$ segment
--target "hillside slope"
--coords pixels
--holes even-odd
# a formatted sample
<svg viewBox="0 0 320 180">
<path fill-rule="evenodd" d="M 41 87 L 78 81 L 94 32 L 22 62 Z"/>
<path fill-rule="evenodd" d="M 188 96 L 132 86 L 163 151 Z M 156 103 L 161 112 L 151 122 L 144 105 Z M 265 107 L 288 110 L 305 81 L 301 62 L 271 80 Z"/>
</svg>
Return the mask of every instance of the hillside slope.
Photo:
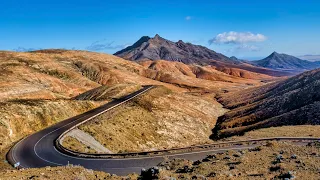
<svg viewBox="0 0 320 180">
<path fill-rule="evenodd" d="M 217 103 L 211 94 L 203 94 L 199 93 L 195 94 L 175 93 L 164 87 L 159 86 L 154 88 L 130 102 L 126 103 L 107 112 L 80 126 L 79 129 L 93 136 L 101 144 L 113 152 L 147 151 L 151 150 L 166 149 L 176 147 L 186 147 L 192 145 L 206 143 L 210 141 L 209 137 L 211 133 L 211 129 L 214 127 L 217 117 L 228 111 L 222 107 L 221 104 Z M 76 149 L 80 151 L 81 149 Z"/>
<path fill-rule="evenodd" d="M 208 80 L 226 82 L 240 83 L 240 82 L 244 83 L 248 83 L 250 82 L 256 84 L 258 82 L 253 80 L 272 80 L 277 79 L 271 76 L 266 75 L 238 69 L 234 68 L 217 69 L 216 67 L 208 65 L 209 66 L 202 66 L 194 64 L 186 64 L 179 62 L 174 62 L 162 60 L 157 60 L 153 61 L 139 61 L 138 63 L 145 67 L 149 69 L 178 75 L 182 75 L 200 79 L 204 79 Z"/>
<path fill-rule="evenodd" d="M 52 50 L 42 50 L 40 51 L 24 53 L 8 52 L 0 52 L 0 100 L 5 100 L 21 98 L 28 99 L 44 99 L 67 98 L 72 97 L 89 90 L 104 85 L 112 85 L 121 83 L 146 84 L 154 84 L 165 85 L 171 89 L 180 90 L 172 85 L 159 82 L 144 76 L 145 72 L 145 68 L 135 63 L 127 61 L 112 55 L 80 51 Z"/>
<path fill-rule="evenodd" d="M 271 84 L 257 88 L 250 89 L 245 91 L 227 94 L 222 96 L 219 100 L 221 102 L 228 108 L 233 109 L 218 119 L 217 125 L 213 130 L 212 138 L 219 138 L 227 136 L 236 135 L 254 129 L 266 127 L 287 125 L 320 124 L 320 94 L 319 90 L 320 86 L 320 69 L 309 71 L 291 78 L 287 80 Z"/>
</svg>

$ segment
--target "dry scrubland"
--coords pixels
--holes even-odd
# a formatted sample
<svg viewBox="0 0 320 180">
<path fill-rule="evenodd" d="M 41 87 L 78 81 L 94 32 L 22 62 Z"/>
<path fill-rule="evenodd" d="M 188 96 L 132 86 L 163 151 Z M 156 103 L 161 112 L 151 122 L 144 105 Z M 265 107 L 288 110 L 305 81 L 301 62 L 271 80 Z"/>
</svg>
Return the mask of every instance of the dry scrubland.
<svg viewBox="0 0 320 180">
<path fill-rule="evenodd" d="M 270 96 L 267 92 L 276 85 L 264 86 L 258 92 L 247 88 L 264 84 L 261 80 L 273 81 L 275 79 L 264 75 L 251 73 L 233 68 L 207 66 L 202 67 L 166 61 L 146 62 L 139 64 L 110 55 L 80 51 L 50 50 L 43 50 L 29 53 L 0 52 L 0 135 L 1 167 L 0 179 L 25 179 L 29 178 L 42 179 L 95 179 L 99 178 L 116 179 L 121 177 L 115 177 L 105 173 L 88 170 L 78 167 L 67 167 L 31 169 L 21 171 L 9 170 L 8 164 L 4 162 L 4 155 L 13 143 L 24 137 L 59 121 L 86 111 L 113 99 L 134 91 L 147 84 L 161 85 L 140 97 L 117 108 L 80 127 L 84 131 L 88 132 L 102 144 L 114 152 L 148 150 L 187 146 L 194 144 L 206 143 L 218 116 L 224 114 L 227 110 L 214 100 L 214 96 L 220 93 L 246 89 L 244 94 L 240 96 L 235 96 L 238 102 L 224 97 L 225 105 L 229 108 L 236 108 L 248 104 L 246 100 L 263 91 L 263 97 Z M 268 147 L 263 147 L 261 151 L 248 152 L 243 156 L 242 163 L 236 166 L 245 178 L 245 169 L 261 169 L 266 177 L 273 177 L 290 170 L 293 168 L 292 162 L 287 160 L 281 164 L 280 171 L 266 172 L 275 156 L 270 154 L 279 152 L 279 148 L 283 149 L 288 148 L 288 154 L 295 153 L 302 158 L 305 169 L 293 169 L 297 173 L 297 178 L 301 174 L 315 175 L 314 164 L 319 164 L 318 156 L 309 155 L 313 151 L 319 154 L 319 150 L 312 147 L 298 147 L 282 144 Z M 227 158 L 208 165 L 203 161 L 200 166 L 192 165 L 195 171 L 182 174 L 188 176 L 201 173 L 206 177 L 209 172 L 216 171 L 219 176 L 220 171 L 214 168 L 228 169 Z M 81 151 L 93 151 L 75 139 L 70 138 L 66 141 L 70 148 L 75 147 Z M 161 171 L 162 175 L 179 176 L 170 166 L 170 170 Z M 317 97 L 314 93 L 305 97 L 311 99 Z M 248 137 L 258 137 L 261 132 L 257 135 L 249 133 Z M 292 83 L 281 87 L 296 87 Z M 310 82 L 302 77 L 297 77 L 304 82 Z M 263 153 L 267 154 L 269 158 L 264 158 Z M 307 86 L 306 88 L 315 88 L 317 86 Z M 264 169 L 261 164 L 268 165 Z M 132 175 L 133 180 L 138 175 Z M 298 128 L 293 131 L 300 132 Z M 269 134 L 265 131 L 263 136 Z M 257 164 L 258 160 L 264 161 Z M 292 93 L 292 97 L 298 95 Z"/>
<path fill-rule="evenodd" d="M 82 130 L 91 135 L 104 146 L 113 152 L 144 151 L 177 147 L 182 147 L 209 142 L 208 138 L 218 116 L 222 115 L 226 110 L 209 95 L 200 95 L 176 93 L 164 87 L 157 87 L 131 101 L 114 109 L 79 127 Z M 69 143 L 68 147 L 76 148 L 76 142 L 73 147 Z"/>
<path fill-rule="evenodd" d="M 54 180 L 58 179 L 63 180 L 94 180 L 99 179 L 118 180 L 122 180 L 127 178 L 136 179 L 138 175 L 130 175 L 126 177 L 121 177 L 109 174 L 104 172 L 90 170 L 79 166 L 74 166 L 70 165 L 72 166 L 60 167 L 53 167 L 37 168 L 22 170 L 5 170 L 0 172 L 0 179 L 3 180 L 25 180 L 30 179 L 37 180 L 50 179 Z"/>
<path fill-rule="evenodd" d="M 298 146 L 287 143 L 283 143 L 269 142 L 266 146 L 262 146 L 248 150 L 234 151 L 230 151 L 223 153 L 213 154 L 208 156 L 202 160 L 193 162 L 191 161 L 181 159 L 169 160 L 165 161 L 158 165 L 160 172 L 157 177 L 161 179 L 168 179 L 171 177 L 178 179 L 235 179 L 279 179 L 292 178 L 304 180 L 318 179 L 320 172 L 319 166 L 320 162 L 320 144 L 311 144 L 308 146 Z M 150 179 L 146 173 L 145 179 Z"/>
</svg>

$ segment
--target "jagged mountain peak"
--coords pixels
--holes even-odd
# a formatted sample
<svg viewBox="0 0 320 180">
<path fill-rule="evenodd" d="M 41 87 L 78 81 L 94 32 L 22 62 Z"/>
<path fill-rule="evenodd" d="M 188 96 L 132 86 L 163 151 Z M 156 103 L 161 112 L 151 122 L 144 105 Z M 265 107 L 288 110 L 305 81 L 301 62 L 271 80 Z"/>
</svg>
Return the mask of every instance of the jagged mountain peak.
<svg viewBox="0 0 320 180">
<path fill-rule="evenodd" d="M 273 52 L 269 55 L 270 57 L 275 56 L 279 56 L 281 54 L 275 51 Z"/>
<path fill-rule="evenodd" d="M 165 60 L 182 62 L 188 64 L 208 64 L 212 60 L 235 63 L 227 57 L 222 54 L 216 52 L 205 47 L 198 45 L 194 45 L 190 43 L 186 43 L 181 40 L 177 42 L 173 42 L 161 37 L 158 33 L 152 38 L 142 38 L 132 45 L 127 48 L 115 53 L 114 55 L 130 60 L 140 60 L 144 59 L 153 60 L 157 60 L 161 59 Z"/>
<path fill-rule="evenodd" d="M 273 52 L 268 56 L 264 59 L 268 59 L 268 58 L 272 60 L 274 60 L 276 58 L 287 57 L 285 56 L 289 57 L 290 55 L 285 54 L 276 52 L 275 50 L 274 52 Z"/>
<path fill-rule="evenodd" d="M 154 37 L 154 39 L 160 38 L 162 37 L 158 34 L 157 33 Z"/>
</svg>

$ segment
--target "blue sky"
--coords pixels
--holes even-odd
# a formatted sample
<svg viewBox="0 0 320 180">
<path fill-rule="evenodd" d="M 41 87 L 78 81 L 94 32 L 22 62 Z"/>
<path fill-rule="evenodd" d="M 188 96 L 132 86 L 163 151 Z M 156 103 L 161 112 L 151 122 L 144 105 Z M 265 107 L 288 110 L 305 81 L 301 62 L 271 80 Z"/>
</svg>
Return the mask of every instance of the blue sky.
<svg viewBox="0 0 320 180">
<path fill-rule="evenodd" d="M 253 59 L 266 56 L 274 51 L 295 55 L 314 54 L 320 54 L 320 10 L 320 0 L 270 0 L 266 1 L 248 0 L 228 0 L 224 1 L 218 0 L 202 1 L 174 0 L 150 1 L 104 0 L 76 0 L 56 0 L 47 2 L 42 0 L 11 0 L 0 2 L 0 50 L 7 50 L 49 48 L 86 49 L 109 53 L 113 53 L 122 48 L 133 43 L 144 35 L 153 36 L 157 34 L 169 40 L 177 41 L 181 39 L 186 42 L 203 45 L 209 48 L 227 55 Z"/>
</svg>

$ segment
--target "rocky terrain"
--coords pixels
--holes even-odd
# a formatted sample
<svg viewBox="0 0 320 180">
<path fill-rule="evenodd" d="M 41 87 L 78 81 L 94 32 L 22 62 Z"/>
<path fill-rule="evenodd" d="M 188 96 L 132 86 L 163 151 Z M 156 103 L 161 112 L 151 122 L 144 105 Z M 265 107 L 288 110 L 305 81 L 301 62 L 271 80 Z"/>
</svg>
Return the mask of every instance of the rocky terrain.
<svg viewBox="0 0 320 180">
<path fill-rule="evenodd" d="M 259 179 L 318 179 L 315 177 L 319 177 L 320 149 L 319 143 L 316 144 L 312 143 L 306 146 L 297 146 L 290 143 L 283 143 L 269 142 L 264 146 L 260 146 L 249 150 L 231 151 L 209 155 L 204 159 L 196 161 L 192 161 L 181 159 L 166 160 L 153 169 L 154 173 L 149 169 L 142 173 L 141 179 L 150 179 L 154 177 L 161 179 L 201 179 L 241 179 L 245 180 L 250 179 L 254 180 Z"/>
<path fill-rule="evenodd" d="M 3 180 L 23 180 L 32 179 L 37 180 L 50 179 L 54 180 L 58 179 L 69 180 L 88 180 L 103 179 L 114 180 L 133 179 L 137 179 L 138 175 L 136 174 L 129 175 L 126 177 L 122 177 L 103 172 L 90 170 L 91 169 L 86 169 L 80 166 L 68 165 L 70 166 L 60 167 L 52 167 L 38 168 L 19 170 L 8 170 L 0 171 L 0 179 Z"/>
<path fill-rule="evenodd" d="M 250 63 L 255 65 L 267 68 L 284 70 L 287 71 L 293 71 L 300 72 L 308 70 L 317 69 L 315 68 L 320 67 L 320 64 L 317 62 L 312 62 L 300 59 L 296 57 L 285 54 L 280 54 L 276 52 L 273 52 L 272 54 L 265 58 L 261 60 L 255 61 L 251 61 Z"/>
<path fill-rule="evenodd" d="M 256 88 L 249 89 L 245 91 L 222 95 L 219 101 L 223 103 L 225 107 L 231 110 L 218 119 L 217 125 L 213 130 L 212 138 L 220 138 L 228 136 L 243 134 L 243 132 L 255 129 L 266 127 L 289 125 L 315 125 L 320 124 L 319 119 L 320 106 L 319 102 L 320 94 L 318 90 L 320 87 L 319 78 L 320 80 L 320 69 L 309 71 L 293 77 L 287 80 L 271 84 Z"/>
</svg>

